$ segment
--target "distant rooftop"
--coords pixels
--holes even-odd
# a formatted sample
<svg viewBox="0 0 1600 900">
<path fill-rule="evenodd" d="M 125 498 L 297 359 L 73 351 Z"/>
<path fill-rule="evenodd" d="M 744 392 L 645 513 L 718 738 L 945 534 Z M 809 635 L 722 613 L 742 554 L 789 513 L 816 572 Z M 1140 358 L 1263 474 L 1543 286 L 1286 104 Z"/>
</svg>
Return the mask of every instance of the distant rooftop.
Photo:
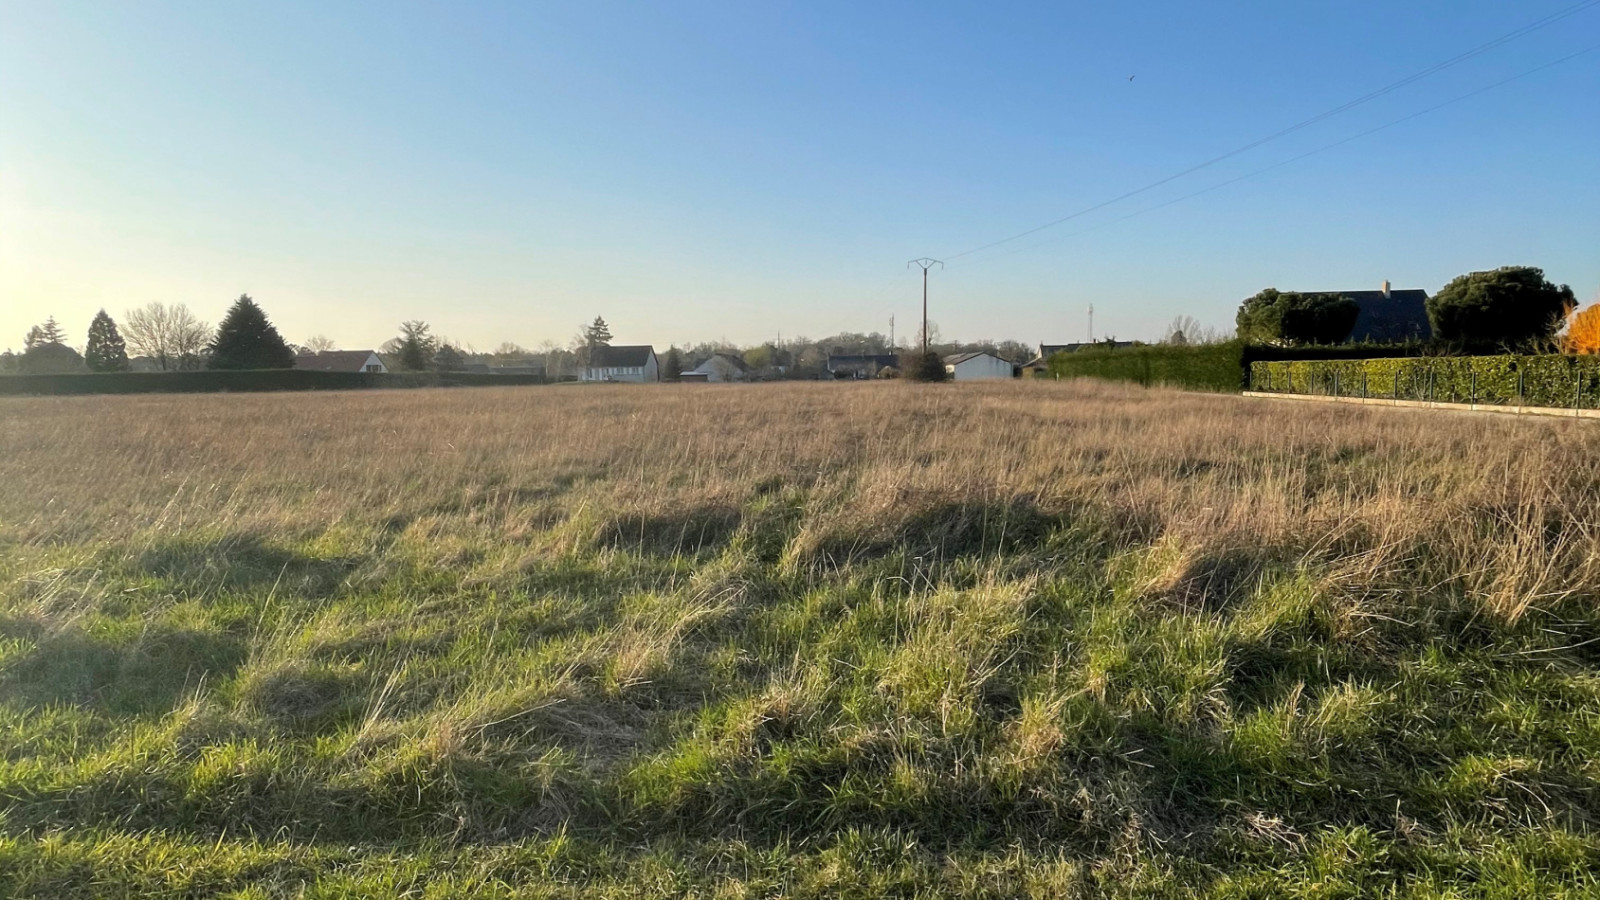
<svg viewBox="0 0 1600 900">
<path fill-rule="evenodd" d="M 999 358 L 993 353 L 986 351 L 972 351 L 948 355 L 943 358 L 943 362 L 947 365 L 958 365 L 971 359 L 982 356 L 992 356 Z"/>
<path fill-rule="evenodd" d="M 1039 348 L 1039 357 L 1046 358 L 1056 353 L 1067 352 L 1067 353 L 1076 352 L 1086 349 L 1100 348 L 1119 349 L 1133 346 L 1134 341 L 1097 341 L 1093 342 L 1083 342 L 1058 345 L 1051 345 L 1040 343 Z"/>
<path fill-rule="evenodd" d="M 653 353 L 653 347 L 649 345 L 628 345 L 626 346 L 602 346 L 594 348 L 589 364 L 590 368 L 617 367 L 645 367 Z"/>
<path fill-rule="evenodd" d="M 1380 289 L 1376 290 L 1327 292 L 1340 294 L 1355 301 L 1360 309 L 1357 319 L 1347 340 L 1353 343 L 1393 343 L 1431 339 L 1432 333 L 1426 310 L 1427 291 L 1419 289 L 1395 290 Z"/>
<path fill-rule="evenodd" d="M 375 351 L 369 350 L 357 351 L 327 351 L 311 354 L 300 354 L 296 356 L 294 368 L 307 370 L 331 372 L 362 372 Z"/>
</svg>

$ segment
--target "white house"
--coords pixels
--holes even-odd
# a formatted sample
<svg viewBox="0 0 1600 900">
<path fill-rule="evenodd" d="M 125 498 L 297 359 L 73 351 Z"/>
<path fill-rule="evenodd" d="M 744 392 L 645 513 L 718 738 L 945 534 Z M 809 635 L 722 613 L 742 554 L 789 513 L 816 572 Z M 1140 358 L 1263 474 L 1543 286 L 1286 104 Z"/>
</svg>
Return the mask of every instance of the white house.
<svg viewBox="0 0 1600 900">
<path fill-rule="evenodd" d="M 1015 377 L 1016 367 L 1010 362 L 987 352 L 969 352 L 944 357 L 946 373 L 955 381 L 994 379 L 1009 379 Z"/>
<path fill-rule="evenodd" d="M 580 374 L 580 381 L 641 382 L 655 382 L 659 380 L 658 360 L 651 345 L 635 345 L 631 346 L 600 346 L 593 349 L 589 363 Z"/>
<path fill-rule="evenodd" d="M 746 381 L 749 376 L 749 368 L 742 358 L 735 355 L 723 353 L 716 353 L 699 365 L 683 374 L 691 376 L 690 381 L 727 382 Z"/>
<path fill-rule="evenodd" d="M 378 354 L 370 350 L 358 351 L 326 351 L 318 353 L 304 353 L 296 356 L 294 368 L 328 372 L 353 372 L 386 373 L 388 370 Z"/>
</svg>

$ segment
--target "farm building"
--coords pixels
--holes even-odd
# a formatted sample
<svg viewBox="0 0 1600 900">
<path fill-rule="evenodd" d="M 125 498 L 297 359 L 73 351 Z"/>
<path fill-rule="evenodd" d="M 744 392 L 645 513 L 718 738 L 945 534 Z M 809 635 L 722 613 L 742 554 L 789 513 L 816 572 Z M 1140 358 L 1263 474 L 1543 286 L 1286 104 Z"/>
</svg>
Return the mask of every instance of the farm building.
<svg viewBox="0 0 1600 900">
<path fill-rule="evenodd" d="M 376 352 L 369 350 L 358 351 L 326 351 L 318 353 L 304 353 L 296 356 L 294 368 L 306 370 L 329 372 L 354 372 L 387 373 L 387 368 Z"/>
<path fill-rule="evenodd" d="M 655 382 L 659 380 L 657 357 L 651 345 L 634 345 L 630 346 L 600 346 L 593 349 L 589 363 L 580 373 L 580 381 L 640 382 Z"/>
<path fill-rule="evenodd" d="M 684 381 L 729 382 L 746 381 L 749 376 L 749 368 L 742 358 L 732 354 L 716 353 L 692 369 L 681 374 Z"/>
<path fill-rule="evenodd" d="M 991 379 L 1007 379 L 1015 377 L 1017 368 L 1013 363 L 987 352 L 967 352 L 944 357 L 945 370 L 952 380 L 959 381 Z"/>
</svg>

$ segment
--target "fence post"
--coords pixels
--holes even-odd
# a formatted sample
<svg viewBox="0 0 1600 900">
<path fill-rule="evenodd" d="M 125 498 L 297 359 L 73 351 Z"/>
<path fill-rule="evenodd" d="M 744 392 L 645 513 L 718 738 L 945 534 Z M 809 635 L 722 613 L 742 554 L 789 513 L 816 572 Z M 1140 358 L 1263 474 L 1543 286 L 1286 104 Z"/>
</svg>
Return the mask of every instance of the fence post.
<svg viewBox="0 0 1600 900">
<path fill-rule="evenodd" d="M 1470 391 L 1469 404 L 1475 406 L 1476 404 L 1476 370 L 1474 368 L 1470 370 Z"/>
<path fill-rule="evenodd" d="M 1574 407 L 1575 415 L 1577 414 L 1581 407 L 1582 379 L 1581 370 L 1575 373 Z"/>
<path fill-rule="evenodd" d="M 1517 376 L 1517 404 L 1519 408 L 1523 407 L 1525 402 L 1524 371 L 1519 365 Z"/>
<path fill-rule="evenodd" d="M 1368 395 L 1368 373 L 1364 364 L 1361 371 L 1362 381 L 1362 399 L 1367 399 Z"/>
<path fill-rule="evenodd" d="M 1336 399 L 1340 394 L 1339 385 L 1339 374 L 1338 370 L 1334 370 L 1332 378 L 1333 394 Z"/>
</svg>

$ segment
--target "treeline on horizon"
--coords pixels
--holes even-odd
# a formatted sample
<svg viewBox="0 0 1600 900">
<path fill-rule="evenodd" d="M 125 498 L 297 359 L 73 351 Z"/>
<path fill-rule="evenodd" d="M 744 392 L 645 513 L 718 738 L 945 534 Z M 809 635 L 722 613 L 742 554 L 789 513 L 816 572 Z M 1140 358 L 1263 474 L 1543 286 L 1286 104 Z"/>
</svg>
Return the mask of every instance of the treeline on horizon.
<svg viewBox="0 0 1600 900">
<path fill-rule="evenodd" d="M 22 353 L 0 352 L 0 374 L 59 374 L 131 371 L 137 358 L 145 371 L 226 370 L 292 368 L 297 355 L 339 349 L 333 340 L 317 334 L 299 346 L 285 340 L 251 296 L 240 295 L 215 330 L 181 304 L 152 303 L 127 313 L 121 326 L 102 309 L 92 318 L 82 350 L 72 345 L 53 317 L 27 332 Z M 1442 353 L 1522 352 L 1600 353 L 1600 302 L 1580 311 L 1572 288 L 1550 282 L 1541 268 L 1507 266 L 1459 276 L 1424 301 L 1432 338 L 1416 343 Z M 1230 341 L 1257 346 L 1298 348 L 1346 344 L 1360 310 L 1355 300 L 1338 293 L 1287 292 L 1268 288 L 1242 301 L 1231 336 L 1181 315 L 1168 324 L 1159 343 L 1169 345 L 1207 345 Z M 460 371 L 469 365 L 536 366 L 555 380 L 580 370 L 597 348 L 611 345 L 611 330 L 599 315 L 564 344 L 548 339 L 531 349 L 507 340 L 488 353 L 435 335 L 426 321 L 408 321 L 377 350 L 388 368 L 397 371 Z M 922 333 L 898 342 L 879 332 L 841 332 L 818 340 L 800 336 L 743 346 L 719 340 L 656 349 L 667 378 L 694 367 L 717 353 L 735 356 L 761 378 L 825 377 L 830 355 L 921 354 Z M 985 351 L 1019 365 L 1033 360 L 1040 350 L 1017 340 L 946 341 L 930 321 L 927 347 L 934 356 Z M 1103 346 L 1119 346 L 1112 337 Z"/>
<path fill-rule="evenodd" d="M 0 354 L 0 374 L 59 374 L 136 371 L 136 359 L 148 371 L 195 371 L 205 369 L 293 368 L 296 355 L 366 347 L 342 348 L 330 338 L 316 334 L 300 345 L 286 341 L 253 298 L 245 294 L 235 301 L 216 330 L 182 304 L 153 303 L 127 313 L 120 324 L 103 309 L 92 318 L 86 344 L 75 346 L 53 316 L 28 331 L 21 354 L 8 349 Z M 611 345 L 611 333 L 602 316 L 563 343 L 547 340 L 531 348 L 507 340 L 488 352 L 434 334 L 431 324 L 417 320 L 402 322 L 398 334 L 375 348 L 387 367 L 396 371 L 458 371 L 471 364 L 542 366 L 553 379 L 578 371 L 596 347 Z M 798 336 L 746 346 L 718 340 L 655 349 L 664 363 L 670 357 L 685 371 L 718 353 L 738 356 L 750 369 L 776 377 L 808 377 L 826 374 L 828 356 L 896 354 L 920 350 L 921 335 L 897 342 L 879 332 L 842 332 L 819 339 Z M 930 323 L 929 350 L 939 355 L 985 351 L 1020 364 L 1038 355 L 1036 346 L 1013 340 L 945 341 L 934 324 Z"/>
</svg>

